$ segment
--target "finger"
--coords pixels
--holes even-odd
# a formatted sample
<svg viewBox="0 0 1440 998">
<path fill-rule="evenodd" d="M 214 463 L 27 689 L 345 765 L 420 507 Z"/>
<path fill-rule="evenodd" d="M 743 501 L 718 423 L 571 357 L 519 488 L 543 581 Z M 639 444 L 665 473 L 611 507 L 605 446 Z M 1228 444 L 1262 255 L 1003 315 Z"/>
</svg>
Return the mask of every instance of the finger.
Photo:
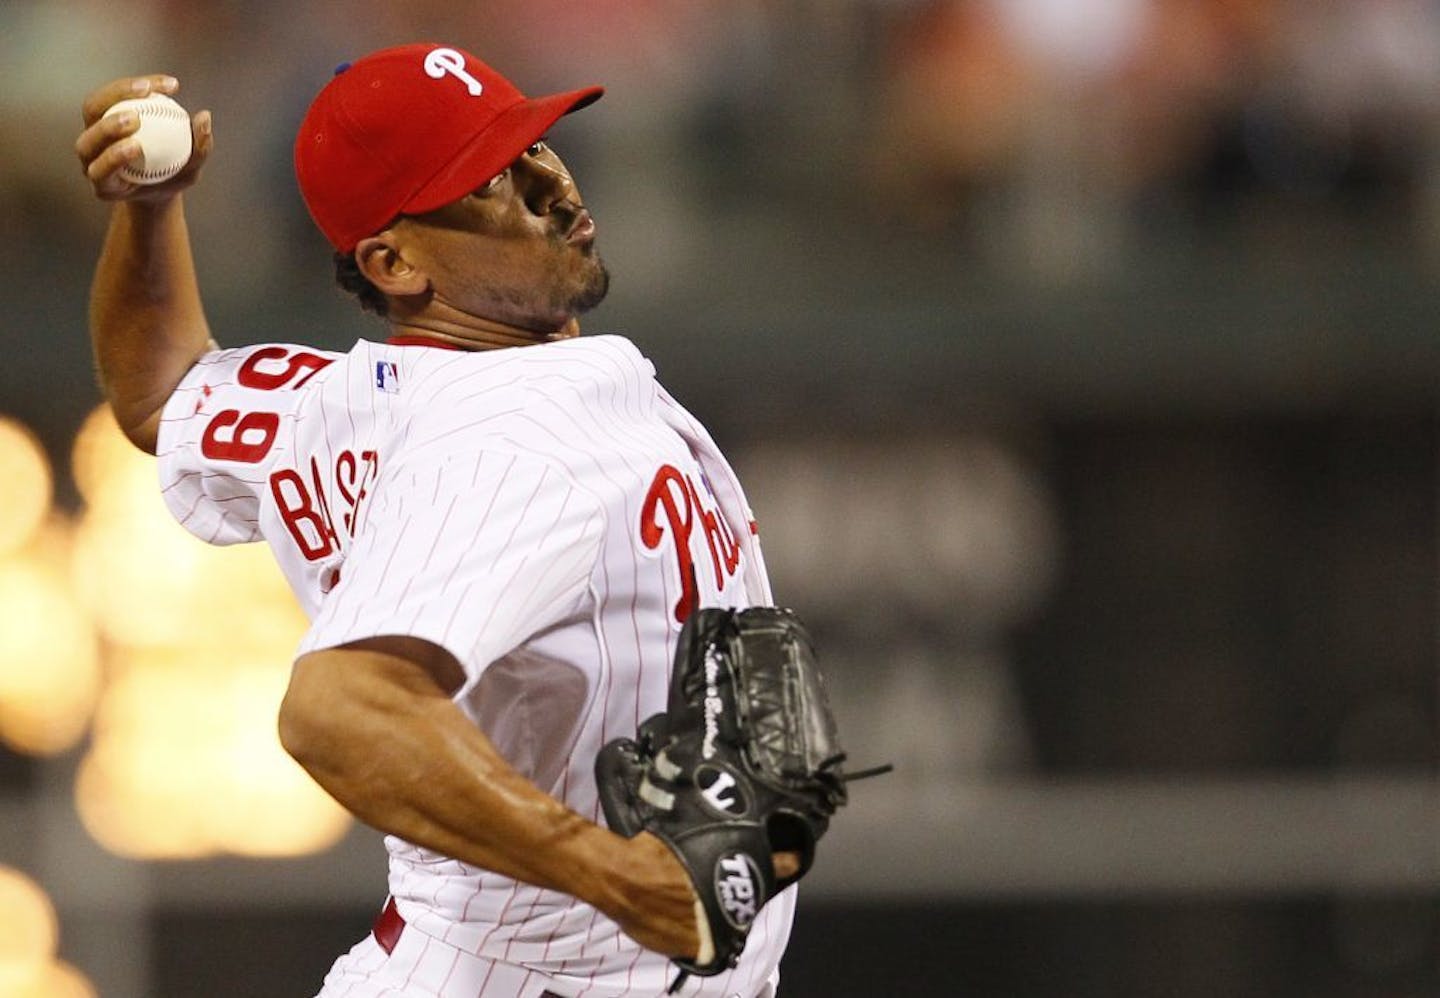
<svg viewBox="0 0 1440 998">
<path fill-rule="evenodd" d="M 139 116 L 130 111 L 124 111 L 109 117 L 103 117 L 84 130 L 76 140 L 75 151 L 83 166 L 88 169 L 89 164 L 106 148 L 119 140 L 135 133 L 139 127 Z"/>
<path fill-rule="evenodd" d="M 138 161 L 142 156 L 141 146 L 137 139 L 130 137 L 121 140 L 103 150 L 86 168 L 86 175 L 101 197 L 119 197 L 134 189 L 135 185 L 119 176 L 117 171 L 124 165 Z"/>
<path fill-rule="evenodd" d="M 178 79 L 168 74 L 151 74 L 135 77 L 126 77 L 111 81 L 97 88 L 86 97 L 82 105 L 82 113 L 86 126 L 91 125 L 98 121 L 110 107 L 120 100 L 145 96 L 151 93 L 173 94 L 179 90 Z"/>
<path fill-rule="evenodd" d="M 213 148 L 213 119 L 210 110 L 202 110 L 192 117 L 192 154 L 184 172 L 191 173 L 198 171 L 209 156 Z"/>
<path fill-rule="evenodd" d="M 787 879 L 798 874 L 801 866 L 800 854 L 792 851 L 772 853 L 772 862 L 777 880 Z"/>
</svg>

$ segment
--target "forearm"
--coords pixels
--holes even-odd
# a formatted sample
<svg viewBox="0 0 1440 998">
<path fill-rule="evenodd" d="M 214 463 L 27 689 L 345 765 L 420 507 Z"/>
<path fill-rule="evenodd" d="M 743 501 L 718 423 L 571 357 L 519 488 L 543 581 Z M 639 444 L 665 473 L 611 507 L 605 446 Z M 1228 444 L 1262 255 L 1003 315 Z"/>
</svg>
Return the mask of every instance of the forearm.
<svg viewBox="0 0 1440 998">
<path fill-rule="evenodd" d="M 214 346 L 203 311 L 181 199 L 179 194 L 157 202 L 132 201 L 115 204 L 92 285 L 90 308 L 91 339 L 100 382 L 122 431 L 141 449 L 154 453 L 161 411 L 167 399 L 196 360 Z"/>
<path fill-rule="evenodd" d="M 646 888 L 637 891 L 630 877 L 647 875 L 636 868 L 634 844 L 582 818 L 518 774 L 430 677 L 405 660 L 373 652 L 327 650 L 300 659 L 281 717 L 281 740 L 307 770 L 336 800 L 369 825 L 440 853 L 530 884 L 566 892 L 620 918 Z M 690 901 L 683 890 L 675 899 L 683 921 L 689 917 Z"/>
</svg>

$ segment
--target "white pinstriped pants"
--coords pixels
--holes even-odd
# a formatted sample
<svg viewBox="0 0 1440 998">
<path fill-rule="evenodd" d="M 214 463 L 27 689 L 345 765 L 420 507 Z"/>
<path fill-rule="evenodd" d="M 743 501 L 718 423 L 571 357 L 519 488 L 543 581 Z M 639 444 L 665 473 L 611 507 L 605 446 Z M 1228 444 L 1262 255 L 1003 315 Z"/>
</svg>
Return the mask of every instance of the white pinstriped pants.
<svg viewBox="0 0 1440 998">
<path fill-rule="evenodd" d="M 334 963 L 316 998 L 541 998 L 555 986 L 547 978 L 521 967 L 493 962 L 463 951 L 415 930 L 403 931 L 389 955 L 370 934 Z M 774 998 L 773 986 L 766 984 L 758 995 L 737 995 L 732 998 Z"/>
</svg>

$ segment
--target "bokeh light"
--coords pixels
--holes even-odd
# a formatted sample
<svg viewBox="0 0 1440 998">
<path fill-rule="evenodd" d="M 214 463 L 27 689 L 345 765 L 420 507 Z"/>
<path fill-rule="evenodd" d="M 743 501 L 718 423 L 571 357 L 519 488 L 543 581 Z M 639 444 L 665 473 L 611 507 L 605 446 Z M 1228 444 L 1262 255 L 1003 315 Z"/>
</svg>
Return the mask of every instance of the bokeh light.
<svg viewBox="0 0 1440 998">
<path fill-rule="evenodd" d="M 4 988 L 3 993 L 9 998 L 96 998 L 98 992 L 86 977 L 75 968 L 63 962 L 53 962 L 43 966 L 30 976 L 7 981 L 0 978 L 0 983 Z"/>
<path fill-rule="evenodd" d="M 48 459 L 35 437 L 29 430 L 11 419 L 0 417 L 0 481 L 5 482 L 3 512 L 0 518 L 0 557 L 23 546 L 43 521 L 51 503 L 53 483 Z"/>
<path fill-rule="evenodd" d="M 101 679 L 99 647 L 91 621 L 76 600 L 63 574 L 40 562 L 27 559 L 0 563 L 0 606 L 5 607 L 7 623 L 0 631 L 0 739 L 22 752 L 44 755 L 59 753 L 74 746 L 83 736 L 99 691 Z"/>
<path fill-rule="evenodd" d="M 106 637 L 125 646 L 209 645 L 220 639 L 271 648 L 287 660 L 305 626 L 304 618 L 266 546 L 259 544 L 218 548 L 198 541 L 175 522 L 160 498 L 155 460 L 138 452 L 123 436 L 106 409 L 99 409 L 85 422 L 75 445 L 73 464 L 76 480 L 88 504 L 77 531 L 73 560 L 74 586 Z"/>
<path fill-rule="evenodd" d="M 158 479 L 154 459 L 132 446 L 121 432 L 108 406 L 102 405 L 92 411 L 78 431 L 72 448 L 71 467 L 73 479 L 80 494 L 87 504 L 94 504 L 103 484 L 112 484 L 123 479 L 143 480 L 154 484 Z"/>
<path fill-rule="evenodd" d="M 30 878 L 17 870 L 0 866 L 0 994 L 8 998 L 93 998 L 98 993 L 87 979 L 73 967 L 55 959 L 59 936 L 59 926 L 54 906 L 44 890 Z"/>
<path fill-rule="evenodd" d="M 11 995 L 8 983 L 24 980 L 35 975 L 53 960 L 58 943 L 59 929 L 54 906 L 44 891 L 30 878 L 17 870 L 0 866 L 0 986 L 0 993 Z"/>
<path fill-rule="evenodd" d="M 350 825 L 348 815 L 284 752 L 275 733 L 275 718 L 288 676 L 288 659 L 274 656 L 256 660 L 215 647 L 202 656 L 186 650 L 126 654 L 120 662 L 97 715 L 92 748 L 82 763 L 77 786 L 77 803 L 85 828 L 108 850 L 134 858 L 190 858 L 226 852 L 254 856 L 283 856 L 318 851 L 334 843 Z"/>
<path fill-rule="evenodd" d="M 176 523 L 161 500 L 155 459 L 136 450 L 124 437 L 107 408 L 101 406 L 83 423 L 72 453 L 72 472 L 85 503 L 69 552 L 69 580 L 76 599 L 93 620 L 107 648 L 107 682 L 98 704 L 90 746 L 79 767 L 74 794 L 83 825 L 97 842 L 112 852 L 132 858 L 185 859 L 226 853 L 255 856 L 289 856 L 325 850 L 346 832 L 351 819 L 281 748 L 275 719 L 305 620 L 265 544 L 214 547 L 197 540 Z"/>
</svg>

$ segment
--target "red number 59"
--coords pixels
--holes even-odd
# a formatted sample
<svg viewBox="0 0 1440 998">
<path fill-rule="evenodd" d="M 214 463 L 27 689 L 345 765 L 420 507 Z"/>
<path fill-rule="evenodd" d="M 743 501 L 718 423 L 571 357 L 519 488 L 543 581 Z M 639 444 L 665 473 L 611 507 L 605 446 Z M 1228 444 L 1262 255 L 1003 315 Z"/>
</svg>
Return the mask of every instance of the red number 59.
<svg viewBox="0 0 1440 998">
<path fill-rule="evenodd" d="M 207 425 L 201 438 L 201 451 L 206 458 L 244 463 L 257 463 L 263 459 L 273 445 L 280 423 L 280 415 L 269 412 L 251 412 L 242 415 L 237 409 L 226 409 L 216 414 Z"/>
</svg>

